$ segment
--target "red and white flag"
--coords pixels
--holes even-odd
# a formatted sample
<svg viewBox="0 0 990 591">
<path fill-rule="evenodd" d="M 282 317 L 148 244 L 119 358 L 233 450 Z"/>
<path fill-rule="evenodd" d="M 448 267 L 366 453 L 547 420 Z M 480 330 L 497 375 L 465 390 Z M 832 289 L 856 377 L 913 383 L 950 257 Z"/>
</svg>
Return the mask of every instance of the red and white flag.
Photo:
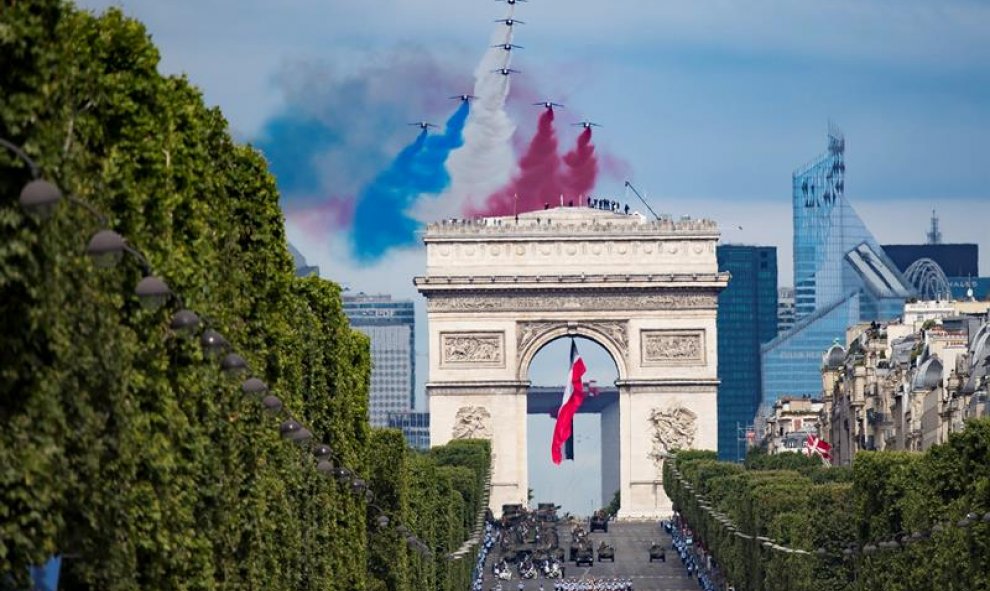
<svg viewBox="0 0 990 591">
<path fill-rule="evenodd" d="M 832 457 L 830 452 L 831 450 L 831 445 L 816 435 L 808 434 L 804 447 L 806 455 L 816 454 L 823 458 L 827 462 L 831 462 Z"/>
<path fill-rule="evenodd" d="M 584 399 L 585 394 L 583 386 L 582 378 L 586 371 L 586 367 L 577 350 L 576 343 L 572 339 L 570 353 L 570 367 L 561 405 L 558 411 L 551 446 L 551 457 L 554 464 L 560 464 L 562 460 L 561 446 L 572 436 L 573 418 Z"/>
</svg>

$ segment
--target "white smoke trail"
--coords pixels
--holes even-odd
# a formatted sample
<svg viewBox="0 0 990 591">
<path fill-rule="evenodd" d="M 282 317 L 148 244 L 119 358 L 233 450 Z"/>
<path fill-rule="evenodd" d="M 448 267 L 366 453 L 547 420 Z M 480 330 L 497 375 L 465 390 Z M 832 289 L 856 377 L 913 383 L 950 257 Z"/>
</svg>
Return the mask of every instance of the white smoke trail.
<svg viewBox="0 0 990 591">
<path fill-rule="evenodd" d="M 505 51 L 499 46 L 512 43 L 514 27 L 500 24 L 492 36 L 490 45 L 500 47 L 489 47 L 475 70 L 474 99 L 464 132 L 464 144 L 448 156 L 447 169 L 451 178 L 450 188 L 438 197 L 422 196 L 409 214 L 425 223 L 448 217 L 458 217 L 466 209 L 480 206 L 489 195 L 508 182 L 515 167 L 515 156 L 511 142 L 515 127 L 504 108 L 510 87 L 510 77 L 492 71 L 502 68 L 510 68 L 512 51 Z M 513 18 L 513 9 L 511 5 L 507 18 Z"/>
</svg>

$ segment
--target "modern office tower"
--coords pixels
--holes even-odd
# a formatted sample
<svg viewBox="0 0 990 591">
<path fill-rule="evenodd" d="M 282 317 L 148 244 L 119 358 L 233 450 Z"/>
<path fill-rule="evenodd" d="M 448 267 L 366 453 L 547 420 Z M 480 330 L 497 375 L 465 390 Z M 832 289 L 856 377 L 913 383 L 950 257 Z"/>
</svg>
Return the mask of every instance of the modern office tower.
<svg viewBox="0 0 990 591">
<path fill-rule="evenodd" d="M 387 427 L 389 412 L 407 412 L 414 408 L 415 371 L 414 366 L 414 309 L 412 300 L 394 300 L 388 295 L 350 295 L 345 293 L 343 297 L 343 307 L 352 327 L 368 335 L 371 341 L 371 356 L 372 366 L 369 411 L 370 424 L 375 427 Z"/>
<path fill-rule="evenodd" d="M 718 375 L 720 382 L 718 394 L 718 453 L 721 460 L 739 461 L 746 455 L 746 441 L 739 438 L 752 423 L 761 400 L 760 345 L 773 339 L 777 332 L 777 264 L 775 247 L 731 245 L 719 245 L 716 251 L 719 271 L 732 273 L 729 285 L 719 294 L 717 322 L 718 342 Z"/>
<path fill-rule="evenodd" d="M 967 299 L 969 289 L 974 287 L 974 296 L 979 283 L 978 245 L 971 243 L 947 244 L 943 242 L 938 219 L 933 210 L 930 227 L 926 235 L 928 241 L 924 244 L 883 245 L 883 249 L 912 285 L 920 299 Z"/>
<path fill-rule="evenodd" d="M 910 266 L 923 259 L 929 259 L 938 265 L 947 277 L 977 277 L 979 273 L 978 256 L 978 245 L 974 243 L 941 244 L 908 244 L 886 245 L 881 246 L 902 273 L 907 273 Z"/>
<path fill-rule="evenodd" d="M 777 333 L 779 334 L 787 331 L 791 329 L 795 323 L 796 314 L 795 311 L 795 296 L 793 288 L 783 287 L 778 289 L 777 306 Z"/>
<path fill-rule="evenodd" d="M 387 427 L 401 430 L 407 443 L 411 448 L 421 450 L 427 450 L 430 446 L 430 414 L 426 412 L 406 411 L 408 412 L 392 412 L 388 414 L 387 421 Z"/>
<path fill-rule="evenodd" d="M 769 406 L 783 395 L 816 396 L 821 392 L 821 362 L 823 353 L 834 341 L 843 341 L 847 326 L 863 321 L 886 320 L 899 317 L 905 300 L 913 295 L 913 290 L 865 226 L 845 196 L 844 136 L 836 127 L 830 125 L 827 152 L 811 163 L 793 174 L 794 277 L 796 322 L 793 328 L 762 347 L 763 402 Z"/>
</svg>

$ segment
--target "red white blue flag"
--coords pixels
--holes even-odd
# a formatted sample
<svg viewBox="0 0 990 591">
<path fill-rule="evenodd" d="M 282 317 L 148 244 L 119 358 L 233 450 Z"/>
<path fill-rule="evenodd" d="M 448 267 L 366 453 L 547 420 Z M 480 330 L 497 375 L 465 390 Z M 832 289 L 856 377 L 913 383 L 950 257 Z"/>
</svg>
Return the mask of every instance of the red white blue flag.
<svg viewBox="0 0 990 591">
<path fill-rule="evenodd" d="M 551 446 L 551 459 L 556 464 L 560 464 L 563 458 L 560 447 L 573 435 L 573 417 L 583 402 L 585 395 L 582 379 L 586 371 L 586 367 L 577 350 L 576 343 L 572 339 L 570 353 L 570 367 L 561 405 L 558 411 Z"/>
</svg>

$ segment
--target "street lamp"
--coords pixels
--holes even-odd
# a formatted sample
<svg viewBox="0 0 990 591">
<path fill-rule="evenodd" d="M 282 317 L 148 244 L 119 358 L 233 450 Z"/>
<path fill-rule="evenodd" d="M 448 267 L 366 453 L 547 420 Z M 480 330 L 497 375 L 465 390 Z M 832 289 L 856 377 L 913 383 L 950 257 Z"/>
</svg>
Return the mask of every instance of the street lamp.
<svg viewBox="0 0 990 591">
<path fill-rule="evenodd" d="M 156 276 L 146 276 L 137 285 L 135 289 L 135 293 L 139 298 L 143 306 L 147 309 L 152 310 L 156 310 L 164 304 L 171 293 L 171 291 L 165 282 Z"/>
<path fill-rule="evenodd" d="M 228 353 L 221 362 L 221 370 L 230 377 L 241 373 L 247 370 L 247 363 L 241 356 L 235 353 Z"/>
<path fill-rule="evenodd" d="M 256 376 L 243 381 L 241 388 L 243 393 L 248 396 L 263 396 L 269 391 L 267 384 L 258 378 Z M 276 412 L 281 409 L 281 401 L 276 398 L 271 403 L 278 402 Z M 269 409 L 273 409 L 275 405 L 264 404 L 266 403 L 263 399 L 263 404 Z"/>
<path fill-rule="evenodd" d="M 215 330 L 208 328 L 203 333 L 200 340 L 205 354 L 210 357 L 214 357 L 218 355 L 225 349 L 228 344 L 225 338 Z"/>
<path fill-rule="evenodd" d="M 269 395 L 263 398 L 262 402 L 263 408 L 270 414 L 276 414 L 281 411 L 283 406 L 281 400 L 275 396 Z"/>
<path fill-rule="evenodd" d="M 101 230 L 92 236 L 87 246 L 86 253 L 91 259 L 96 267 L 101 268 L 109 268 L 114 266 L 120 261 L 125 250 L 126 245 L 123 237 L 113 230 Z"/>
<path fill-rule="evenodd" d="M 327 445 L 322 443 L 315 446 L 312 453 L 318 460 L 322 460 L 324 461 L 329 459 L 332 453 L 331 448 Z"/>
<path fill-rule="evenodd" d="M 199 317 L 193 312 L 187 309 L 182 309 L 173 314 L 170 326 L 177 333 L 183 335 L 188 335 L 192 333 L 198 325 L 200 321 Z"/>
<path fill-rule="evenodd" d="M 332 475 L 334 468 L 334 464 L 330 461 L 325 459 L 319 461 L 316 468 L 320 473 L 327 476 Z"/>
<path fill-rule="evenodd" d="M 25 212 L 40 219 L 45 219 L 51 216 L 61 199 L 62 195 L 58 188 L 53 184 L 45 180 L 35 179 L 26 184 L 20 193 L 19 200 L 21 206 Z"/>
<path fill-rule="evenodd" d="M 297 444 L 302 445 L 306 444 L 313 436 L 312 432 L 305 427 L 301 427 L 300 429 L 290 432 L 287 436 L 287 438 Z"/>
<path fill-rule="evenodd" d="M 341 485 L 345 484 L 350 478 L 352 474 L 350 470 L 343 466 L 338 466 L 334 471 L 334 476 Z"/>
<path fill-rule="evenodd" d="M 289 439 L 293 433 L 295 433 L 301 430 L 302 426 L 294 420 L 290 419 L 283 422 L 280 426 L 280 433 L 283 438 Z"/>
</svg>

